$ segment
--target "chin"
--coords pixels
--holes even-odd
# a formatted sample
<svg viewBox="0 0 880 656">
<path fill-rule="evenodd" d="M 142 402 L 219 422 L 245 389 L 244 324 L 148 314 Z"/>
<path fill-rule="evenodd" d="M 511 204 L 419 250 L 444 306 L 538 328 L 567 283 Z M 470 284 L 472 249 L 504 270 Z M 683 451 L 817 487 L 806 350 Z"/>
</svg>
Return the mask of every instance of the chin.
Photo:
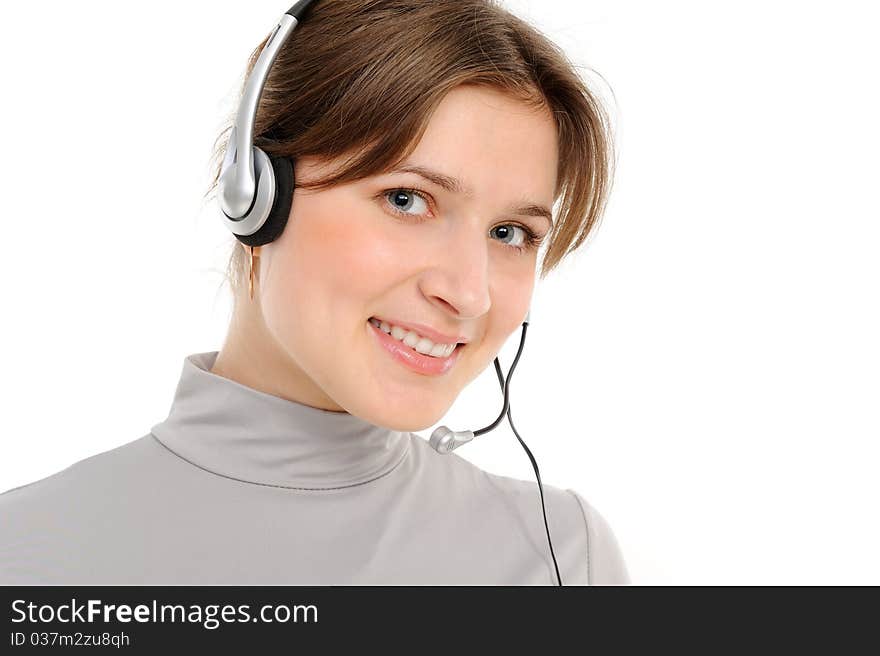
<svg viewBox="0 0 880 656">
<path fill-rule="evenodd" d="M 411 399 L 402 399 L 399 408 L 393 404 L 381 403 L 376 413 L 362 415 L 362 417 L 371 423 L 401 432 L 413 432 L 425 430 L 438 423 L 448 410 L 451 404 L 441 404 L 437 407 L 428 407 Z"/>
</svg>

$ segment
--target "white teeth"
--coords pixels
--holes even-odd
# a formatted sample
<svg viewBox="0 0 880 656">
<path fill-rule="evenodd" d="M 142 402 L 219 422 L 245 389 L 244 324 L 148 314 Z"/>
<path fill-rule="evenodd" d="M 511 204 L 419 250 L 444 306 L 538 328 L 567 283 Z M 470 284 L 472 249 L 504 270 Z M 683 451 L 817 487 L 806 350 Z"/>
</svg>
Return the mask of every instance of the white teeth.
<svg viewBox="0 0 880 656">
<path fill-rule="evenodd" d="M 437 344 L 427 353 L 434 357 L 446 357 L 448 353 L 449 349 L 449 345 Z"/>
<path fill-rule="evenodd" d="M 423 354 L 430 355 L 434 346 L 433 342 L 425 338 L 421 338 L 414 347 L 415 350 Z"/>
<path fill-rule="evenodd" d="M 370 318 L 370 322 L 394 338 L 404 343 L 420 353 L 434 357 L 439 357 L 444 358 L 450 355 L 458 344 L 435 344 L 430 340 L 421 336 L 416 333 L 374 318 Z"/>
</svg>

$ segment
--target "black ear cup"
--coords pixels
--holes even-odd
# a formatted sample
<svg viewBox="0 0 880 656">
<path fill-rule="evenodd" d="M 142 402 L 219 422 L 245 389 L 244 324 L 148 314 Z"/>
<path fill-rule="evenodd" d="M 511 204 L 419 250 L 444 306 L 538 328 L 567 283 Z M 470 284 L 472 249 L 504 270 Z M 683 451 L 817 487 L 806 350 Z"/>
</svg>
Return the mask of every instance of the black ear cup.
<svg viewBox="0 0 880 656">
<path fill-rule="evenodd" d="M 275 178 L 275 195 L 271 210 L 264 224 L 253 234 L 244 236 L 240 235 L 235 235 L 238 240 L 248 246 L 260 246 L 272 242 L 280 236 L 286 225 L 290 212 L 294 187 L 294 169 L 293 162 L 290 158 L 282 156 L 274 157 L 270 155 L 269 158 Z"/>
</svg>

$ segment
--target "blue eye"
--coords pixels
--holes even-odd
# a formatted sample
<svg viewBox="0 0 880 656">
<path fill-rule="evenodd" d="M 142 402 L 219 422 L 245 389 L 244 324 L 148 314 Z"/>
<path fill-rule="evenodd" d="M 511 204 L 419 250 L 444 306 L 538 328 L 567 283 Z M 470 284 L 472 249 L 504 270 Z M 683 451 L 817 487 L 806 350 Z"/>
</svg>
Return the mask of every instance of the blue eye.
<svg viewBox="0 0 880 656">
<path fill-rule="evenodd" d="M 383 191 L 380 195 L 387 203 L 388 209 L 398 215 L 415 219 L 419 223 L 426 220 L 425 213 L 429 207 L 426 194 L 414 189 L 396 188 Z M 536 250 L 541 244 L 544 236 L 539 236 L 531 229 L 522 225 L 509 223 L 497 226 L 490 231 L 490 234 L 498 230 L 502 241 L 516 251 L 523 253 L 532 250 Z M 514 244 L 503 240 L 511 235 L 515 235 L 511 228 L 519 230 L 523 235 L 519 242 Z M 421 202 L 425 209 L 421 212 L 411 213 L 410 211 L 417 202 Z"/>
<path fill-rule="evenodd" d="M 516 235 L 516 233 L 511 231 L 511 228 L 518 228 L 522 234 L 521 240 L 517 243 L 504 242 L 520 250 L 525 250 L 528 245 L 529 245 L 533 235 L 530 230 L 518 225 L 512 224 L 504 224 L 491 229 L 501 236 L 502 239 L 511 235 Z"/>
<path fill-rule="evenodd" d="M 409 210 L 414 205 L 416 200 L 420 201 L 425 207 L 425 212 L 427 209 L 427 203 L 424 197 L 414 190 L 402 189 L 395 189 L 385 192 L 394 210 L 402 213 L 409 214 Z M 423 214 L 424 211 L 415 213 L 416 215 Z"/>
</svg>

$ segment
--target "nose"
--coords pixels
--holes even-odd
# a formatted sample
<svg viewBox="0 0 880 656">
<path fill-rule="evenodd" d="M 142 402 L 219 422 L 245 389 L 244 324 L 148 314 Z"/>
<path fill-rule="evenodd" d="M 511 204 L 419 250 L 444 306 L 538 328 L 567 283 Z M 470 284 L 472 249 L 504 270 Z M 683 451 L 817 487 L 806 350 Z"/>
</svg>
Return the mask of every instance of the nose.
<svg viewBox="0 0 880 656">
<path fill-rule="evenodd" d="M 451 313 L 460 319 L 477 317 L 487 313 L 491 305 L 489 289 L 489 241 L 482 223 L 478 221 L 472 222 L 458 221 L 456 226 L 450 228 L 447 240 L 438 242 L 435 256 L 421 276 L 420 285 L 423 295 L 446 313 Z"/>
</svg>

